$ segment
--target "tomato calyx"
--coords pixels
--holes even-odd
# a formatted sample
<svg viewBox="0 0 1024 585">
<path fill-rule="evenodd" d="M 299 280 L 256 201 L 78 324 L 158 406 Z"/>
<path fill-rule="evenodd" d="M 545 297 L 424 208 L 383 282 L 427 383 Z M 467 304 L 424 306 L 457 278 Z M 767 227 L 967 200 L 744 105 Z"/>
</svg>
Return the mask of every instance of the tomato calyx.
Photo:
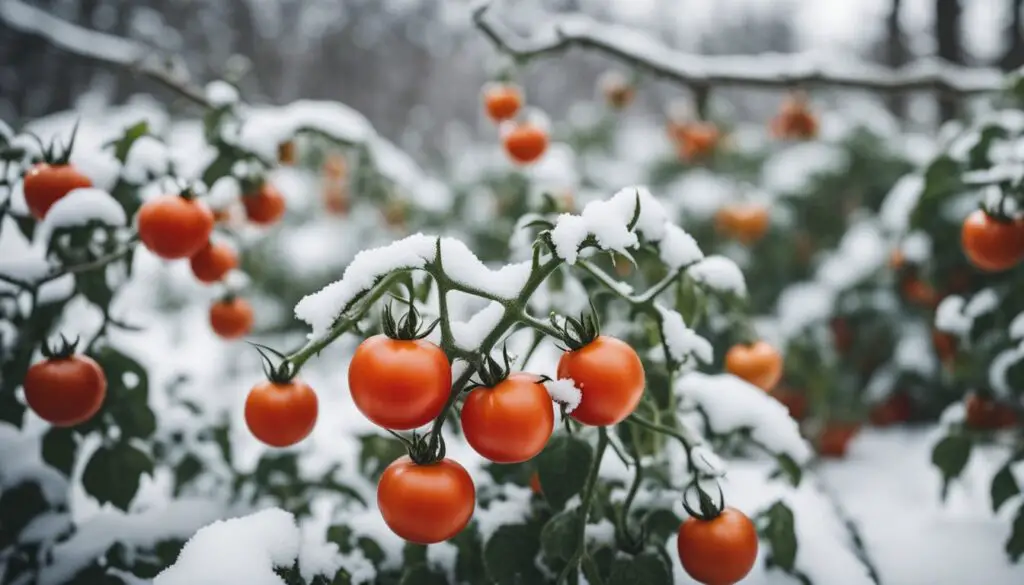
<svg viewBox="0 0 1024 585">
<path fill-rule="evenodd" d="M 702 521 L 709 521 L 715 519 L 721 514 L 724 508 L 724 495 L 722 491 L 721 486 L 716 483 L 719 493 L 719 499 L 717 505 L 706 491 L 701 488 L 698 479 L 694 479 L 683 492 L 683 496 L 682 503 L 684 508 L 689 515 Z M 699 510 L 694 509 L 689 503 L 689 499 L 687 495 L 691 490 L 695 490 L 697 494 L 699 505 Z"/>
<path fill-rule="evenodd" d="M 511 359 L 506 345 L 503 349 L 503 361 L 499 362 L 489 354 L 481 354 L 478 369 L 478 373 L 480 378 L 479 382 L 473 381 L 466 391 L 481 387 L 493 388 L 509 377 L 511 370 Z"/>
<path fill-rule="evenodd" d="M 178 196 L 188 201 L 192 201 L 198 198 L 198 194 L 193 184 L 184 185 L 178 193 Z"/>
<path fill-rule="evenodd" d="M 255 347 L 262 360 L 262 365 L 265 376 L 272 383 L 276 385 L 284 385 L 289 383 L 294 379 L 298 372 L 298 370 L 292 362 L 284 355 L 272 348 L 252 342 L 246 342 Z M 281 360 L 276 366 L 272 359 L 264 352 L 269 352 L 274 356 Z"/>
<path fill-rule="evenodd" d="M 60 336 L 60 345 L 54 344 L 52 346 L 44 343 L 40 350 L 43 356 L 49 360 L 65 360 L 70 358 L 75 354 L 80 341 L 80 337 L 75 337 L 74 341 L 69 341 L 62 333 Z"/>
<path fill-rule="evenodd" d="M 390 304 L 384 306 L 382 318 L 382 327 L 386 336 L 395 340 L 405 340 L 409 341 L 422 339 L 429 335 L 436 328 L 440 321 L 436 319 L 424 328 L 424 321 L 410 296 L 408 303 L 408 310 L 403 316 L 396 320 Z"/>
<path fill-rule="evenodd" d="M 600 321 L 596 309 L 591 298 L 590 303 L 590 312 L 581 314 L 580 318 L 565 317 L 564 322 L 560 327 L 553 313 L 550 319 L 552 326 L 560 332 L 560 339 L 565 346 L 563 351 L 576 351 L 588 345 L 600 336 Z"/>
<path fill-rule="evenodd" d="M 414 432 L 411 441 L 392 431 L 388 431 L 405 444 L 410 458 L 416 465 L 431 465 L 443 460 L 446 456 L 446 446 L 443 437 L 438 433 L 429 433 L 425 436 L 419 436 Z"/>
<path fill-rule="evenodd" d="M 55 138 L 49 145 L 44 144 L 41 138 L 37 135 L 30 133 L 26 133 L 37 142 L 40 147 L 42 160 L 41 162 L 54 166 L 64 166 L 69 164 L 71 155 L 77 134 L 80 120 L 76 120 L 74 125 L 67 145 L 62 148 L 60 148 Z"/>
</svg>

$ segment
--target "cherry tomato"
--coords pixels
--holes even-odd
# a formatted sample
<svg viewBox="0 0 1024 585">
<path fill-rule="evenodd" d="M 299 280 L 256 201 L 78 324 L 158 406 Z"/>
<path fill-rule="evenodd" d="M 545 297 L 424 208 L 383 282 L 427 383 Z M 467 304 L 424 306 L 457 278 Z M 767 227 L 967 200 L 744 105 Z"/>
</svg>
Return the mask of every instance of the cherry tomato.
<svg viewBox="0 0 1024 585">
<path fill-rule="evenodd" d="M 378 482 L 377 497 L 378 506 L 385 522 L 396 535 L 410 542 L 421 544 L 432 544 L 452 538 L 465 528 L 472 516 L 475 505 L 475 487 L 469 475 L 461 465 L 451 459 L 444 459 L 434 464 L 418 465 L 406 456 L 398 459 L 386 468 Z"/>
<path fill-rule="evenodd" d="M 381 334 L 364 340 L 355 351 L 349 367 L 348 380 L 353 399 L 358 409 L 370 420 L 381 427 L 394 430 L 411 430 L 427 424 L 441 414 L 451 391 L 451 367 L 443 351 L 435 344 L 422 340 L 395 340 Z"/>
<path fill-rule="evenodd" d="M 777 384 L 781 377 L 783 369 L 782 357 L 777 350 L 766 342 L 762 340 L 749 345 L 741 344 L 735 345 L 728 350 L 725 357 L 725 367 L 728 372 L 766 391 L 770 390 Z"/>
<path fill-rule="evenodd" d="M 1006 270 L 1016 265 L 1024 255 L 1024 229 L 1019 221 L 1000 221 L 990 216 L 984 211 L 979 209 L 968 215 L 963 224 L 961 235 L 961 243 L 965 254 L 970 262 L 979 269 L 990 272 L 996 272 Z"/>
<path fill-rule="evenodd" d="M 716 224 L 719 230 L 727 235 L 736 239 L 745 244 L 750 244 L 759 240 L 767 233 L 770 223 L 770 216 L 767 208 L 762 205 L 754 203 L 747 204 L 737 204 L 724 207 L 716 214 Z"/>
<path fill-rule="evenodd" d="M 869 419 L 873 425 L 880 427 L 885 427 L 905 422 L 910 419 L 912 407 L 910 396 L 904 392 L 898 392 L 891 395 L 881 402 L 872 406 L 869 412 Z"/>
<path fill-rule="evenodd" d="M 279 163 L 285 166 L 291 166 L 295 164 L 296 160 L 296 146 L 294 140 L 289 140 L 278 144 L 278 159 Z"/>
<path fill-rule="evenodd" d="M 833 421 L 827 424 L 819 436 L 818 441 L 818 452 L 821 456 L 829 458 L 842 458 L 846 455 L 849 444 L 854 437 L 859 433 L 861 425 L 857 423 Z"/>
<path fill-rule="evenodd" d="M 219 281 L 231 270 L 238 266 L 238 257 L 236 252 L 228 245 L 221 243 L 209 243 L 191 258 L 190 263 L 194 275 L 200 282 L 211 283 Z"/>
<path fill-rule="evenodd" d="M 676 145 L 679 156 L 685 162 L 691 162 L 707 158 L 715 152 L 720 140 L 720 132 L 715 124 L 708 122 L 691 122 L 687 123 L 671 123 L 669 127 L 669 133 Z"/>
<path fill-rule="evenodd" d="M 800 95 L 794 95 L 787 98 L 783 103 L 778 114 L 771 122 L 771 130 L 775 136 L 782 139 L 801 140 L 812 139 L 817 136 L 819 125 L 818 118 L 810 110 L 807 103 L 806 96 Z"/>
<path fill-rule="evenodd" d="M 201 201 L 177 195 L 164 195 L 150 200 L 143 204 L 138 213 L 138 233 L 143 244 L 156 255 L 165 259 L 178 259 L 189 258 L 197 253 L 207 244 L 214 225 L 214 215 L 207 205 Z"/>
<path fill-rule="evenodd" d="M 554 429 L 554 415 L 551 398 L 537 376 L 524 373 L 514 373 L 492 388 L 479 387 L 468 394 L 462 407 L 461 418 L 463 433 L 470 446 L 480 455 L 496 463 L 517 463 L 531 459 L 543 450 Z"/>
<path fill-rule="evenodd" d="M 523 101 L 522 90 L 514 84 L 503 83 L 505 84 L 493 84 L 485 88 L 483 95 L 485 110 L 489 118 L 496 122 L 512 119 L 520 111 Z"/>
<path fill-rule="evenodd" d="M 950 364 L 954 362 L 956 358 L 957 348 L 957 339 L 953 335 L 934 329 L 932 333 L 932 337 L 933 345 L 940 360 L 944 364 Z"/>
<path fill-rule="evenodd" d="M 55 426 L 66 427 L 77 425 L 88 420 L 98 412 L 106 395 L 107 381 L 103 370 L 91 357 L 77 354 L 64 358 L 56 357 L 34 364 L 28 369 L 23 382 L 25 399 L 29 407 L 41 418 Z"/>
<path fill-rule="evenodd" d="M 256 192 L 246 194 L 241 198 L 248 218 L 251 222 L 261 225 L 269 225 L 275 223 L 284 215 L 286 207 L 284 199 L 280 192 L 270 182 L 264 182 Z"/>
<path fill-rule="evenodd" d="M 752 569 L 757 557 L 758 547 L 758 538 L 755 526 L 745 514 L 731 507 L 727 507 L 716 517 L 707 521 L 692 517 L 683 522 L 679 529 L 677 544 L 679 557 L 684 570 L 695 580 L 706 585 L 732 585 L 742 580 Z"/>
<path fill-rule="evenodd" d="M 639 357 L 634 349 L 624 342 L 612 337 L 601 335 L 585 346 L 575 351 L 565 352 L 560 358 L 557 369 L 557 378 L 562 379 L 572 379 L 582 393 L 580 404 L 569 414 L 581 423 L 593 426 L 608 426 L 620 422 L 633 412 L 642 397 L 645 385 L 645 373 Z"/>
<path fill-rule="evenodd" d="M 599 87 L 604 96 L 606 101 L 611 108 L 618 110 L 626 108 L 633 100 L 635 96 L 635 87 L 619 72 L 614 70 L 605 73 L 599 80 Z"/>
<path fill-rule="evenodd" d="M 540 158 L 546 150 L 548 145 L 548 136 L 545 130 L 533 124 L 525 123 L 512 128 L 503 138 L 503 142 L 506 152 L 513 161 L 520 164 L 526 164 L 534 162 Z"/>
<path fill-rule="evenodd" d="M 218 301 L 211 306 L 209 315 L 211 327 L 218 336 L 227 339 L 234 339 L 244 336 L 251 331 L 254 319 L 253 310 L 249 302 L 244 299 L 235 298 Z"/>
<path fill-rule="evenodd" d="M 38 219 L 43 219 L 52 205 L 73 190 L 79 188 L 87 188 L 92 186 L 91 180 L 80 172 L 72 165 L 52 165 L 45 163 L 38 163 L 29 169 L 23 179 L 23 190 L 26 204 L 31 214 Z"/>
<path fill-rule="evenodd" d="M 251 389 L 246 399 L 244 413 L 246 424 L 250 431 L 258 440 L 272 447 L 285 447 L 293 445 L 305 439 L 314 428 L 318 415 L 318 397 L 309 385 L 299 380 L 292 380 L 284 383 L 265 382 L 258 384 Z"/>
</svg>

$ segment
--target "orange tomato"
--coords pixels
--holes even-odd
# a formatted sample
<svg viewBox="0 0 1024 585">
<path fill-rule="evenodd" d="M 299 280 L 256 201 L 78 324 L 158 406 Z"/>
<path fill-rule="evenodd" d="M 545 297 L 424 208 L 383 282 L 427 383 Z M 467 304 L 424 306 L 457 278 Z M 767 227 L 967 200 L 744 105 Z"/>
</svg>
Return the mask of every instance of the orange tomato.
<svg viewBox="0 0 1024 585">
<path fill-rule="evenodd" d="M 519 164 L 527 164 L 537 161 L 544 153 L 548 145 L 548 136 L 545 130 L 535 125 L 528 123 L 518 124 L 503 137 L 503 142 L 506 152 L 513 161 Z"/>
<path fill-rule="evenodd" d="M 803 94 L 795 94 L 788 97 L 781 106 L 779 112 L 771 122 L 771 130 L 775 136 L 782 139 L 801 140 L 813 139 L 817 136 L 819 127 L 818 117 L 809 110 L 806 98 Z"/>
<path fill-rule="evenodd" d="M 249 221 L 261 225 L 269 225 L 275 223 L 284 215 L 286 208 L 285 201 L 278 189 L 268 182 L 264 182 L 256 192 L 246 194 L 241 198 Z"/>
<path fill-rule="evenodd" d="M 210 324 L 215 333 L 225 339 L 234 339 L 244 336 L 251 331 L 254 319 L 253 310 L 249 302 L 241 298 L 236 297 L 220 300 L 212 305 L 209 312 Z"/>
<path fill-rule="evenodd" d="M 466 397 L 461 413 L 462 430 L 467 442 L 478 454 L 496 463 L 518 463 L 531 459 L 543 450 L 554 429 L 554 415 L 551 398 L 537 376 L 524 373 L 514 373 L 492 388 L 477 387 Z"/>
<path fill-rule="evenodd" d="M 912 407 L 910 396 L 904 392 L 898 392 L 891 395 L 881 402 L 871 407 L 869 414 L 869 420 L 874 426 L 881 427 L 885 427 L 906 422 L 910 418 Z"/>
<path fill-rule="evenodd" d="M 295 165 L 296 159 L 296 146 L 294 140 L 289 140 L 278 145 L 278 160 L 280 164 L 287 166 Z"/>
<path fill-rule="evenodd" d="M 732 237 L 747 245 L 751 244 L 763 238 L 767 232 L 770 224 L 770 217 L 768 209 L 763 205 L 755 203 L 730 204 L 722 208 L 716 213 L 716 228 L 725 235 Z"/>
<path fill-rule="evenodd" d="M 1019 221 L 1003 221 L 996 219 L 979 209 L 971 213 L 964 221 L 961 233 L 961 242 L 963 250 L 969 261 L 978 269 L 989 272 L 1003 271 L 1013 267 L 1024 257 L 1024 228 Z"/>
<path fill-rule="evenodd" d="M 616 71 L 609 71 L 602 76 L 599 81 L 600 89 L 604 96 L 606 101 L 611 108 L 618 110 L 628 107 L 632 102 L 635 96 L 635 87 L 620 73 Z"/>
<path fill-rule="evenodd" d="M 228 245 L 221 243 L 209 243 L 190 259 L 190 265 L 193 273 L 199 282 L 210 283 L 219 281 L 231 270 L 238 266 L 238 257 L 236 252 Z"/>
<path fill-rule="evenodd" d="M 78 188 L 87 188 L 92 186 L 91 180 L 80 172 L 72 165 L 51 165 L 47 163 L 38 163 L 30 168 L 23 178 L 23 191 L 26 204 L 32 216 L 39 220 L 43 219 L 52 205 L 65 196 L 71 191 Z"/>
<path fill-rule="evenodd" d="M 935 308 L 938 304 L 940 300 L 938 293 L 931 285 L 915 277 L 909 277 L 903 280 L 902 290 L 903 294 L 907 301 L 920 306 L 930 308 Z"/>
<path fill-rule="evenodd" d="M 384 471 L 378 483 L 377 496 L 378 507 L 385 522 L 394 533 L 407 541 L 419 544 L 432 544 L 450 539 L 463 530 L 471 519 L 475 505 L 475 487 L 469 475 L 461 465 L 451 459 L 444 459 L 434 464 L 417 465 L 407 455 L 391 463 Z"/>
<path fill-rule="evenodd" d="M 146 247 L 157 256 L 168 260 L 189 258 L 199 252 L 208 242 L 214 226 L 214 217 L 212 211 L 202 201 L 177 195 L 163 195 L 150 200 L 143 204 L 137 213 L 139 238 Z"/>
<path fill-rule="evenodd" d="M 299 380 L 277 383 L 269 381 L 258 384 L 251 389 L 245 403 L 244 415 L 247 426 L 252 434 L 260 441 L 272 447 L 285 447 L 293 445 L 303 440 L 313 431 L 318 415 L 318 397 L 309 385 Z"/>
<path fill-rule="evenodd" d="M 693 162 L 707 158 L 714 153 L 718 146 L 721 138 L 720 133 L 716 125 L 710 122 L 696 122 L 680 123 L 672 122 L 669 128 L 670 136 L 675 143 L 680 158 L 685 162 Z"/>
<path fill-rule="evenodd" d="M 357 348 L 350 363 L 348 375 L 349 387 L 356 406 L 369 420 L 381 427 L 393 430 L 410 430 L 423 426 L 441 415 L 451 391 L 451 368 L 445 353 L 436 345 L 426 340 L 396 340 L 381 334 L 365 339 Z"/>
<path fill-rule="evenodd" d="M 738 344 L 731 347 L 727 352 L 725 358 L 725 368 L 730 373 L 766 391 L 771 390 L 781 379 L 783 368 L 783 362 L 781 354 L 773 347 L 762 339 L 752 344 Z"/>
<path fill-rule="evenodd" d="M 845 457 L 850 442 L 860 429 L 860 425 L 856 423 L 834 422 L 828 423 L 821 433 L 818 440 L 818 451 L 821 456 L 829 458 L 841 458 Z"/>
<path fill-rule="evenodd" d="M 565 352 L 560 358 L 557 369 L 557 378 L 562 379 L 572 379 L 582 393 L 580 404 L 569 414 L 581 423 L 593 426 L 609 426 L 622 421 L 633 412 L 642 397 L 645 385 L 645 373 L 639 357 L 634 349 L 624 342 L 612 337 L 602 335 L 578 350 Z"/>
<path fill-rule="evenodd" d="M 752 569 L 757 557 L 759 543 L 756 528 L 753 523 L 743 512 L 727 506 L 717 517 L 707 520 L 692 517 L 683 522 L 678 531 L 677 548 L 681 564 L 688 575 L 695 580 L 706 585 L 732 585 L 742 580 Z"/>
<path fill-rule="evenodd" d="M 55 426 L 68 427 L 83 423 L 93 417 L 99 411 L 106 394 L 107 382 L 103 369 L 91 358 L 84 355 L 72 355 L 68 357 L 54 357 L 32 365 L 28 370 L 23 381 L 24 394 L 27 404 L 39 417 Z"/>
<path fill-rule="evenodd" d="M 498 122 L 513 119 L 522 107 L 523 99 L 522 91 L 518 86 L 508 83 L 492 84 L 485 88 L 483 97 L 485 112 L 492 121 Z"/>
</svg>

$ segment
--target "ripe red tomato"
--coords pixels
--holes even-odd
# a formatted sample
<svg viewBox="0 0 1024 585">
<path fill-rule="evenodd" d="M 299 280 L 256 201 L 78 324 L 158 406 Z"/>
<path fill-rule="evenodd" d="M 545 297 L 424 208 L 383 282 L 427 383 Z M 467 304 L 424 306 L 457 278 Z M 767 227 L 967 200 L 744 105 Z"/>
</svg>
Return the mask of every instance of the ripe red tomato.
<svg viewBox="0 0 1024 585">
<path fill-rule="evenodd" d="M 727 507 L 716 517 L 707 521 L 692 517 L 683 522 L 679 529 L 677 545 L 679 557 L 684 570 L 695 580 L 706 585 L 732 585 L 742 580 L 752 569 L 757 557 L 758 545 L 757 531 L 752 521 L 742 512 L 733 508 Z"/>
<path fill-rule="evenodd" d="M 817 116 L 808 107 L 806 96 L 800 95 L 792 95 L 787 98 L 782 105 L 779 112 L 770 125 L 772 132 L 778 139 L 808 140 L 814 138 L 818 135 L 819 123 Z"/>
<path fill-rule="evenodd" d="M 177 259 L 190 258 L 201 250 L 208 242 L 214 226 L 214 215 L 207 205 L 201 201 L 176 195 L 165 195 L 150 200 L 143 204 L 138 213 L 138 231 L 141 241 L 151 252 L 164 259 Z"/>
<path fill-rule="evenodd" d="M 572 379 L 582 393 L 580 404 L 569 414 L 579 422 L 593 426 L 609 426 L 622 421 L 633 412 L 642 397 L 645 385 L 645 373 L 639 357 L 634 349 L 624 342 L 612 337 L 601 335 L 581 349 L 564 353 L 558 362 L 557 375 L 558 379 Z"/>
<path fill-rule="evenodd" d="M 52 165 L 45 163 L 38 163 L 29 169 L 23 179 L 23 190 L 26 204 L 31 214 L 37 219 L 43 219 L 52 205 L 74 189 L 91 187 L 92 183 L 90 179 L 81 173 L 72 165 Z"/>
<path fill-rule="evenodd" d="M 537 376 L 525 373 L 515 373 L 492 388 L 479 387 L 468 394 L 462 407 L 461 418 L 463 432 L 467 441 L 476 452 L 495 463 L 517 463 L 531 459 L 543 450 L 554 429 L 554 415 L 551 398 Z"/>
<path fill-rule="evenodd" d="M 251 331 L 254 319 L 253 310 L 249 302 L 244 299 L 233 297 L 235 298 L 220 300 L 212 305 L 209 312 L 210 324 L 216 334 L 225 339 L 235 339 L 243 336 Z"/>
<path fill-rule="evenodd" d="M 353 399 L 358 409 L 370 420 L 381 427 L 394 430 L 411 430 L 425 425 L 440 415 L 449 397 L 452 382 L 450 364 L 441 348 L 430 342 L 422 340 L 395 340 L 381 334 L 364 340 L 356 349 L 349 367 L 348 380 Z"/>
<path fill-rule="evenodd" d="M 912 410 L 912 404 L 909 394 L 902 392 L 898 392 L 891 395 L 881 402 L 873 406 L 870 410 L 869 415 L 869 419 L 873 425 L 880 427 L 885 427 L 906 422 L 910 418 Z"/>
<path fill-rule="evenodd" d="M 209 243 L 190 259 L 190 263 L 193 273 L 200 282 L 211 283 L 219 281 L 231 270 L 238 266 L 238 255 L 231 247 L 221 243 Z"/>
<path fill-rule="evenodd" d="M 533 124 L 525 123 L 517 126 L 504 135 L 503 142 L 506 152 L 513 161 L 520 164 L 527 164 L 537 161 L 544 153 L 548 145 L 548 136 L 545 130 Z"/>
<path fill-rule="evenodd" d="M 1024 229 L 1019 221 L 1000 221 L 990 216 L 984 211 L 979 209 L 968 215 L 963 224 L 961 235 L 961 241 L 964 252 L 970 262 L 976 267 L 985 271 L 994 272 L 1006 270 L 1016 265 L 1024 255 Z"/>
<path fill-rule="evenodd" d="M 98 412 L 106 395 L 107 381 L 102 368 L 90 357 L 78 354 L 66 358 L 56 357 L 34 364 L 28 369 L 23 382 L 25 399 L 29 407 L 41 418 L 55 426 L 64 427 L 72 426 L 85 422 Z"/>
<path fill-rule="evenodd" d="M 673 122 L 669 124 L 669 135 L 675 143 L 680 159 L 685 162 L 692 162 L 705 159 L 711 156 L 718 147 L 721 137 L 720 131 L 714 123 L 697 121 L 684 123 Z"/>
<path fill-rule="evenodd" d="M 519 111 L 523 102 L 522 90 L 514 84 L 505 83 L 492 85 L 484 89 L 483 96 L 485 110 L 489 118 L 496 122 L 512 119 Z"/>
<path fill-rule="evenodd" d="M 256 385 L 251 389 L 246 399 L 244 413 L 246 424 L 250 431 L 258 440 L 272 447 L 285 447 L 293 445 L 305 439 L 314 428 L 318 415 L 318 397 L 309 385 L 299 380 L 292 380 L 285 383 L 263 382 Z"/>
<path fill-rule="evenodd" d="M 378 483 L 377 500 L 384 521 L 395 534 L 408 541 L 420 544 L 431 544 L 450 539 L 466 527 L 472 516 L 475 505 L 475 487 L 467 471 L 458 463 L 447 458 L 433 464 L 417 465 L 407 455 L 395 461 L 385 469 Z"/>
<path fill-rule="evenodd" d="M 264 182 L 256 192 L 246 194 L 241 198 L 248 218 L 251 222 L 261 225 L 269 225 L 278 221 L 285 214 L 285 201 L 278 189 L 268 182 Z"/>
<path fill-rule="evenodd" d="M 726 371 L 766 391 L 771 390 L 780 380 L 783 370 L 783 364 L 782 357 L 776 349 L 762 339 L 750 345 L 738 344 L 730 348 L 726 354 L 725 361 Z"/>
</svg>

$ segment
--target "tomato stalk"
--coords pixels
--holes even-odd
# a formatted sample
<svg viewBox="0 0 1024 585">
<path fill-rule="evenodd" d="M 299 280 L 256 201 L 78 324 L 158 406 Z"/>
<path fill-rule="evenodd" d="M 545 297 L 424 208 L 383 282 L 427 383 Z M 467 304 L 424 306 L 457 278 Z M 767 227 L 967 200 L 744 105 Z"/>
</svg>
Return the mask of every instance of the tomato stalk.
<svg viewBox="0 0 1024 585">
<path fill-rule="evenodd" d="M 616 537 L 620 548 L 631 554 L 638 554 L 642 549 L 645 541 L 642 525 L 640 535 L 634 536 L 629 529 L 629 512 L 643 479 L 644 468 L 641 462 L 641 457 L 636 447 L 637 437 L 634 426 L 629 425 L 630 440 L 627 446 L 634 470 L 634 477 L 617 519 L 616 526 Z"/>
<path fill-rule="evenodd" d="M 598 427 L 598 441 L 583 489 L 579 511 L 580 519 L 575 537 L 576 547 L 574 552 L 563 569 L 558 576 L 555 582 L 558 585 L 566 581 L 571 571 L 577 568 L 586 555 L 585 528 L 596 489 L 596 484 L 603 456 L 609 441 L 606 427 Z"/>
</svg>

